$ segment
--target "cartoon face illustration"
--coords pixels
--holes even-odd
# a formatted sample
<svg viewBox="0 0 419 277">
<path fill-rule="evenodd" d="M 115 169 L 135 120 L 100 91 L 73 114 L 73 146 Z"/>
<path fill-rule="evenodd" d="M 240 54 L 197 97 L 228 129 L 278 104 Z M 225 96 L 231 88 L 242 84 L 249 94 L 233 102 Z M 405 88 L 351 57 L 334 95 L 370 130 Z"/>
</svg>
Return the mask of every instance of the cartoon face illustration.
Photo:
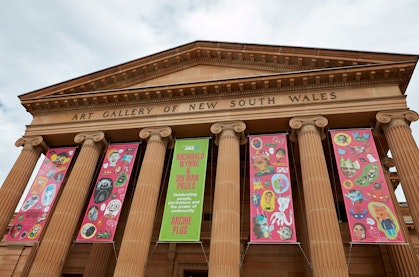
<svg viewBox="0 0 419 277">
<path fill-rule="evenodd" d="M 258 206 L 260 205 L 260 200 L 261 198 L 259 194 L 257 193 L 252 193 L 252 204 L 257 207 Z"/>
<path fill-rule="evenodd" d="M 122 204 L 122 202 L 118 199 L 114 199 L 109 202 L 105 210 L 104 215 L 105 217 L 110 218 L 114 218 L 119 212 L 121 208 Z"/>
<path fill-rule="evenodd" d="M 353 234 L 354 238 L 358 240 L 361 240 L 365 239 L 366 235 L 366 229 L 364 225 L 360 223 L 355 223 L 353 227 Z"/>
<path fill-rule="evenodd" d="M 389 195 L 385 194 L 383 190 L 382 191 L 382 186 L 380 183 L 376 183 L 374 184 L 374 188 L 372 191 L 368 192 L 368 196 L 374 201 L 385 202 L 391 197 Z"/>
<path fill-rule="evenodd" d="M 284 226 L 280 228 L 277 232 L 280 237 L 281 240 L 288 240 L 292 238 L 292 235 L 293 233 L 291 228 L 287 226 Z"/>
<path fill-rule="evenodd" d="M 350 199 L 353 206 L 356 203 L 362 203 L 362 202 L 364 199 L 363 195 L 361 190 L 349 190 L 347 194 L 343 195 L 346 197 Z"/>
<path fill-rule="evenodd" d="M 19 237 L 18 236 L 22 229 L 22 224 L 17 224 L 13 226 L 10 230 L 10 236 L 13 238 Z"/>
<path fill-rule="evenodd" d="M 365 218 L 368 214 L 368 213 L 367 209 L 360 207 L 362 206 L 356 205 L 355 204 L 354 209 L 350 209 L 349 212 L 354 218 L 359 220 Z"/>
<path fill-rule="evenodd" d="M 57 154 L 54 153 L 51 157 L 51 160 L 56 166 L 60 166 L 65 164 L 71 159 L 67 156 L 69 155 L 65 152 L 61 152 Z"/>
<path fill-rule="evenodd" d="M 257 176 L 262 176 L 266 174 L 270 174 L 273 173 L 273 167 L 269 164 L 270 157 L 269 153 L 262 153 L 258 151 L 253 154 L 252 161 L 253 167 L 257 169 Z"/>
<path fill-rule="evenodd" d="M 378 223 L 378 227 L 380 231 L 384 232 L 385 236 L 389 239 L 396 239 L 397 236 L 400 228 L 397 221 L 395 217 L 388 207 L 384 204 L 379 202 L 372 202 L 368 204 L 368 207 L 371 213 L 376 219 Z"/>
<path fill-rule="evenodd" d="M 87 217 L 88 215 L 89 220 L 93 222 L 97 220 L 98 216 L 98 211 L 99 211 L 97 206 L 91 206 L 88 211 Z"/>
<path fill-rule="evenodd" d="M 345 160 L 342 156 L 340 159 L 340 167 L 344 175 L 349 178 L 353 177 L 358 171 L 360 169 L 360 165 L 358 161 L 354 161 L 350 159 L 349 158 Z"/>
<path fill-rule="evenodd" d="M 96 186 L 94 193 L 94 202 L 96 203 L 100 203 L 108 199 L 112 193 L 113 185 L 112 179 L 108 178 L 103 178 L 99 180 Z"/>
<path fill-rule="evenodd" d="M 351 138 L 348 134 L 344 133 L 337 133 L 334 137 L 333 139 L 336 144 L 340 146 L 345 146 L 351 143 Z"/>
<path fill-rule="evenodd" d="M 266 211 L 271 212 L 275 209 L 275 196 L 272 190 L 267 190 L 263 192 L 261 199 L 261 205 L 262 209 Z"/>
<path fill-rule="evenodd" d="M 273 226 L 269 226 L 268 224 L 268 220 L 265 215 L 260 215 L 260 214 L 253 217 L 253 231 L 255 235 L 258 239 L 261 238 L 270 238 L 272 230 L 273 230 Z"/>
<path fill-rule="evenodd" d="M 278 148 L 275 152 L 275 156 L 276 160 L 273 164 L 277 166 L 284 166 L 285 164 L 282 160 L 286 155 L 286 150 L 283 148 Z"/>
<path fill-rule="evenodd" d="M 116 187 L 123 186 L 127 180 L 128 179 L 128 175 L 124 172 L 120 174 L 117 179 L 115 183 L 115 185 Z"/>
<path fill-rule="evenodd" d="M 39 235 L 42 228 L 42 226 L 38 224 L 35 224 L 32 228 L 28 234 L 28 238 L 31 239 L 36 239 Z"/>
<path fill-rule="evenodd" d="M 114 149 L 115 150 L 110 150 L 109 154 L 108 155 L 109 166 L 111 167 L 115 167 L 118 160 L 119 160 L 120 156 L 120 154 L 118 150 Z"/>
</svg>

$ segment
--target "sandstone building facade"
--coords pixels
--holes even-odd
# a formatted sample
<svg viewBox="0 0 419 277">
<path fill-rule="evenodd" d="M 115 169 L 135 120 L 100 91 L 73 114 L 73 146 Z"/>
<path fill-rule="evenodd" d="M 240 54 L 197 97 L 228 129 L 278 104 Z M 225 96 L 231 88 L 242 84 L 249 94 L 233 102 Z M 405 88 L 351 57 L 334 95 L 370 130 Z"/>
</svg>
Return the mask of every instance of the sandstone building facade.
<svg viewBox="0 0 419 277">
<path fill-rule="evenodd" d="M 0 190 L 0 228 L 7 235 L 16 206 L 41 155 L 51 148 L 72 146 L 77 147 L 77 153 L 39 241 L 34 243 L 13 243 L 3 239 L 0 245 L 0 276 L 291 276 L 419 276 L 418 252 L 419 244 L 417 230 L 413 223 L 419 222 L 419 151 L 411 133 L 410 124 L 419 118 L 417 113 L 409 109 L 404 95 L 419 56 L 414 55 L 203 41 L 197 41 L 18 96 L 22 104 L 33 117 L 24 134 L 15 144 L 23 149 Z M 396 208 L 406 242 L 397 244 L 352 244 L 344 204 L 344 200 L 331 147 L 330 129 L 371 128 L 386 177 L 386 183 L 394 197 L 394 189 L 401 182 L 409 205 Z M 297 241 L 293 244 L 249 244 L 252 221 L 249 215 L 249 135 L 287 133 Z M 158 242 L 170 167 L 172 149 L 177 139 L 210 137 L 200 239 L 197 243 Z M 76 243 L 75 240 L 107 146 L 119 142 L 140 142 L 140 154 L 129 184 L 113 243 Z M 395 166 L 397 173 L 389 172 Z M 393 157 L 387 157 L 390 149 Z"/>
</svg>

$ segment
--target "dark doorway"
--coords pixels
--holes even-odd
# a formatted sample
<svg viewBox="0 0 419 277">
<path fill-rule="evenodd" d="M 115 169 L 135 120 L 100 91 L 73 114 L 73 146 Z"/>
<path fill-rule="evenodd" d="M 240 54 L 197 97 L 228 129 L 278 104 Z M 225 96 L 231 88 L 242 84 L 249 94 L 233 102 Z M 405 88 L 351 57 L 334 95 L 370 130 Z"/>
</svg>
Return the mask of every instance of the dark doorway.
<svg viewBox="0 0 419 277">
<path fill-rule="evenodd" d="M 185 269 L 183 277 L 184 276 L 185 277 L 208 277 L 208 271 L 206 270 L 186 270 Z"/>
</svg>

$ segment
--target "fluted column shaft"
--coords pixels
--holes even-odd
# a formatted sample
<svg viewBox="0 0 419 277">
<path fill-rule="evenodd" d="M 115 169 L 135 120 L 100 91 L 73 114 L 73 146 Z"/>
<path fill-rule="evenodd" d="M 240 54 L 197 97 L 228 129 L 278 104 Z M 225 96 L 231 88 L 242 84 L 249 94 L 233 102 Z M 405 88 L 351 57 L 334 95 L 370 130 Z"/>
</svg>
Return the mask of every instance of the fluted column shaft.
<svg viewBox="0 0 419 277">
<path fill-rule="evenodd" d="M 218 146 L 217 171 L 216 172 L 214 200 L 209 263 L 209 276 L 215 277 L 230 276 L 240 276 L 240 174 L 240 144 L 246 141 L 243 135 L 246 125 L 242 122 L 226 122 L 224 123 L 216 123 L 211 126 L 211 132 L 217 135 L 216 142 Z"/>
<path fill-rule="evenodd" d="M 153 226 L 161 183 L 166 151 L 168 143 L 172 144 L 171 131 L 170 127 L 164 127 L 160 128 L 146 128 L 140 131 L 140 137 L 147 140 L 147 145 L 130 210 L 124 233 L 120 251 L 114 274 L 114 276 L 144 276 L 145 270 L 145 264 L 147 260 L 153 230 Z"/>
<path fill-rule="evenodd" d="M 23 137 L 16 141 L 15 146 L 24 146 L 20 154 L 0 189 L 0 230 L 1 234 L 4 234 L 9 223 L 14 213 L 14 211 L 25 189 L 40 156 L 47 148 L 41 136 L 37 136 L 33 137 Z"/>
<path fill-rule="evenodd" d="M 417 226 L 419 222 L 419 150 L 414 139 L 408 122 L 415 121 L 419 118 L 417 112 L 406 110 L 400 111 L 392 111 L 380 112 L 376 114 L 377 124 L 376 131 L 382 130 L 388 143 L 393 158 L 396 165 L 397 170 L 413 220 Z M 419 235 L 419 228 L 416 228 L 417 235 Z"/>
<path fill-rule="evenodd" d="M 54 276 L 61 276 L 61 271 L 72 243 L 79 219 L 86 200 L 89 189 L 97 164 L 102 148 L 106 143 L 103 132 L 89 132 L 87 133 L 81 133 L 76 136 L 74 140 L 77 144 L 83 142 L 80 152 L 74 165 L 55 209 L 52 215 L 29 274 L 29 276 L 37 276 L 41 277 Z"/>
<path fill-rule="evenodd" d="M 313 276 L 331 277 L 344 276 L 348 276 L 346 261 L 335 207 L 331 187 L 329 176 L 321 140 L 325 137 L 323 133 L 323 129 L 328 123 L 327 118 L 320 116 L 311 116 L 309 117 L 297 117 L 290 120 L 290 126 L 293 128 L 292 139 L 298 138 L 299 147 L 302 179 L 308 231 L 311 258 L 312 264 Z"/>
<path fill-rule="evenodd" d="M 105 276 L 108 268 L 109 259 L 113 251 L 112 244 L 108 243 L 93 243 L 90 252 L 89 257 L 87 261 L 87 265 L 83 274 L 83 277 L 98 277 Z"/>
<path fill-rule="evenodd" d="M 401 227 L 404 235 L 406 239 L 409 244 L 394 244 L 386 246 L 388 254 L 389 254 L 391 263 L 395 276 L 399 276 L 414 277 L 419 276 L 419 263 L 412 247 L 411 242 L 408 236 L 408 232 L 404 221 L 399 221 Z M 393 203 L 398 203 L 394 191 L 392 187 L 392 183 L 390 179 L 390 174 L 389 168 L 395 166 L 394 160 L 390 158 L 386 157 L 382 160 L 382 166 L 388 186 L 390 186 L 389 190 Z M 399 218 L 402 218 L 399 206 L 395 205 L 396 212 Z"/>
</svg>

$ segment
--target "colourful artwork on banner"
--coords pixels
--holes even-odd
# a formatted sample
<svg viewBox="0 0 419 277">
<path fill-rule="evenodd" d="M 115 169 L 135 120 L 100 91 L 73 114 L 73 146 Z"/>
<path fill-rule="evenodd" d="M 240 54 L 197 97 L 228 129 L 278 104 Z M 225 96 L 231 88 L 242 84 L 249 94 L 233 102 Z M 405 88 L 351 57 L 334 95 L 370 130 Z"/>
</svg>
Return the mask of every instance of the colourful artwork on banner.
<svg viewBox="0 0 419 277">
<path fill-rule="evenodd" d="M 205 186 L 208 147 L 209 139 L 188 139 L 184 140 L 177 140 L 175 146 L 165 204 L 164 212 L 160 232 L 159 241 L 176 242 L 192 242 L 200 240 L 203 201 Z"/>
<path fill-rule="evenodd" d="M 293 212 L 293 203 L 289 167 L 287 145 L 287 138 L 285 134 L 274 134 L 276 135 L 251 136 L 249 139 L 250 166 L 249 164 L 250 184 L 250 235 L 251 233 L 250 241 L 256 243 L 289 243 L 296 242 L 296 236 Z"/>
<path fill-rule="evenodd" d="M 372 134 L 370 129 L 360 129 L 358 130 L 338 130 L 330 132 L 333 144 L 336 161 L 340 179 L 352 242 L 367 243 L 395 243 L 404 242 L 403 235 L 380 162 Z"/>
<path fill-rule="evenodd" d="M 78 242 L 112 242 L 114 237 L 124 200 L 136 157 L 139 143 L 132 143 L 130 144 L 113 144 L 109 145 L 89 202 L 87 208 L 83 221 L 76 240 Z"/>
<path fill-rule="evenodd" d="M 76 148 L 57 148 L 48 150 L 37 174 L 19 211 L 16 216 L 5 241 L 22 242 L 31 242 L 38 241 L 45 226 L 54 203 L 62 184 L 75 152 Z"/>
</svg>

